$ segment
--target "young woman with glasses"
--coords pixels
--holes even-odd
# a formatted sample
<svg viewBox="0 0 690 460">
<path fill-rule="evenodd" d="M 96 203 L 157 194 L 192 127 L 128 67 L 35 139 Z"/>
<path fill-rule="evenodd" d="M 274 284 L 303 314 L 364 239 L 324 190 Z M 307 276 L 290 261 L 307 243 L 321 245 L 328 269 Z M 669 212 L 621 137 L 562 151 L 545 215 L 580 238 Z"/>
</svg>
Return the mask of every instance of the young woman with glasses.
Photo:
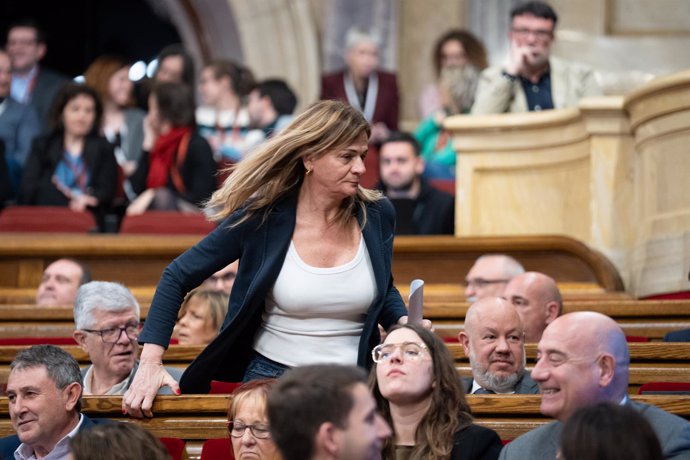
<svg viewBox="0 0 690 460">
<path fill-rule="evenodd" d="M 380 411 L 384 417 L 394 429 L 394 435 L 384 448 L 382 458 L 394 460 L 442 460 L 496 460 L 503 445 L 494 431 L 472 423 L 472 417 L 456 372 L 452 357 L 442 341 L 431 332 L 417 325 L 393 326 L 382 344 L 375 347 L 372 353 L 375 364 L 370 375 L 370 385 Z"/>
</svg>

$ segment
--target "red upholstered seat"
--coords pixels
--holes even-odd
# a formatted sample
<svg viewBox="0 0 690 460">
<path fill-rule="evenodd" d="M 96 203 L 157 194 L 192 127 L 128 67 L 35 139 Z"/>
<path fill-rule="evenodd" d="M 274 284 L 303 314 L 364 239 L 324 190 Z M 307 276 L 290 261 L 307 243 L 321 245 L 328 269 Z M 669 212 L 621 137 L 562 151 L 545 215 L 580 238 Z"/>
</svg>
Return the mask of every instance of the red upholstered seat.
<svg viewBox="0 0 690 460">
<path fill-rule="evenodd" d="M 120 230 L 121 234 L 184 234 L 205 235 L 215 229 L 215 224 L 207 220 L 203 214 L 193 214 L 170 211 L 148 211 L 143 214 L 134 216 L 124 216 Z"/>
<path fill-rule="evenodd" d="M 630 343 L 631 342 L 648 342 L 650 341 L 649 337 L 641 336 L 626 336 L 626 341 Z"/>
<path fill-rule="evenodd" d="M 75 212 L 66 207 L 36 206 L 12 206 L 7 208 L 0 213 L 0 232 L 34 232 L 53 233 L 57 232 L 70 233 L 88 233 L 96 230 L 96 224 L 93 216 L 89 211 Z"/>
<path fill-rule="evenodd" d="M 212 380 L 211 385 L 210 394 L 230 394 L 238 387 L 243 383 L 239 382 L 225 382 Z"/>
<path fill-rule="evenodd" d="M 638 394 L 677 394 L 679 395 L 690 394 L 690 382 L 648 382 L 641 385 L 638 391 Z"/>
<path fill-rule="evenodd" d="M 0 346 L 18 346 L 20 345 L 25 346 L 46 344 L 55 345 L 77 345 L 77 343 L 73 337 L 11 337 L 9 338 L 0 338 Z"/>
<path fill-rule="evenodd" d="M 218 438 L 214 439 L 209 439 L 204 442 L 199 460 L 235 460 L 230 440 L 229 438 Z"/>
<path fill-rule="evenodd" d="M 172 460 L 181 460 L 186 457 L 184 456 L 185 450 L 185 444 L 184 440 L 177 438 L 162 437 L 158 439 L 163 443 L 166 448 Z"/>
</svg>

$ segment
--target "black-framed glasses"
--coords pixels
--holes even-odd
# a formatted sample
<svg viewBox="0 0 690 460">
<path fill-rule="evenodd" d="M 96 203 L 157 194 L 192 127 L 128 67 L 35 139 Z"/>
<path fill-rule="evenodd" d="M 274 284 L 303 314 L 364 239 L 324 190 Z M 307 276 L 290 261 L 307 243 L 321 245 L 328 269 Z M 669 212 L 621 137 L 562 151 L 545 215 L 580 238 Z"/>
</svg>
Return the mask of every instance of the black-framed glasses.
<svg viewBox="0 0 690 460">
<path fill-rule="evenodd" d="M 235 438 L 239 438 L 243 437 L 247 429 L 249 429 L 251 433 L 255 438 L 260 439 L 266 439 L 270 437 L 270 432 L 268 424 L 256 424 L 250 425 L 245 423 L 238 420 L 228 422 L 228 429 L 229 435 Z"/>
<path fill-rule="evenodd" d="M 542 41 L 547 41 L 553 37 L 553 30 L 538 29 L 518 28 L 512 28 L 512 33 L 522 38 L 526 38 L 530 35 L 534 35 L 537 40 Z"/>
<path fill-rule="evenodd" d="M 138 338 L 140 331 L 140 323 L 132 323 L 124 326 L 120 326 L 98 330 L 86 329 L 81 329 L 86 332 L 100 335 L 103 342 L 106 343 L 116 343 L 119 339 L 123 331 L 130 340 L 134 340 Z"/>
<path fill-rule="evenodd" d="M 394 344 L 390 343 L 386 344 L 381 344 L 375 347 L 372 351 L 372 358 L 374 362 L 379 363 L 386 362 L 390 360 L 394 352 L 400 348 L 402 357 L 406 360 L 416 361 L 421 359 L 427 347 L 425 344 L 413 342 L 402 342 L 404 343 Z"/>
<path fill-rule="evenodd" d="M 507 279 L 489 279 L 477 278 L 475 279 L 463 280 L 463 286 L 466 287 L 473 286 L 477 288 L 482 288 L 492 284 L 507 283 L 511 280 Z"/>
</svg>

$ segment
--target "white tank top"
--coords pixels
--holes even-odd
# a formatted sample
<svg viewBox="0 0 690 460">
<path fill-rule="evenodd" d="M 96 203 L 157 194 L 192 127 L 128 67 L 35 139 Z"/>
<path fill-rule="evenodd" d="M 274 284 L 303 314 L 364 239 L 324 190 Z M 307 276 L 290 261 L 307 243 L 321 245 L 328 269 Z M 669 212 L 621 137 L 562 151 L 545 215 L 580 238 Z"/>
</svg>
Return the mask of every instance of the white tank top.
<svg viewBox="0 0 690 460">
<path fill-rule="evenodd" d="M 377 293 L 373 267 L 363 238 L 361 238 L 358 250 L 353 260 L 337 267 L 323 268 L 313 267 L 302 261 L 292 241 L 280 273 L 272 289 L 267 296 L 261 326 L 255 337 L 254 350 L 268 358 L 291 367 L 319 363 L 356 364 L 360 338 L 367 312 Z"/>
</svg>

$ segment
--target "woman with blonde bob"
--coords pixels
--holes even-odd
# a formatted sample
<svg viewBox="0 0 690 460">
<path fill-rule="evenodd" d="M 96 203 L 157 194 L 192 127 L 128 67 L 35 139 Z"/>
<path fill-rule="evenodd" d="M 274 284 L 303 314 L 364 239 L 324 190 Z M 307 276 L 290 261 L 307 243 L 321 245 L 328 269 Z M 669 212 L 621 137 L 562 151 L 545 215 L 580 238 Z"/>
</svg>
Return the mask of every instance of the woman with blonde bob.
<svg viewBox="0 0 690 460">
<path fill-rule="evenodd" d="M 228 431 L 232 445 L 232 451 L 236 460 L 250 459 L 261 460 L 280 460 L 281 456 L 278 449 L 271 436 L 267 412 L 268 393 L 276 382 L 276 379 L 262 379 L 245 383 L 233 391 L 231 404 L 228 410 Z"/>
<path fill-rule="evenodd" d="M 392 327 L 382 344 L 374 348 L 372 353 L 375 364 L 370 375 L 370 386 L 379 409 L 383 416 L 394 430 L 394 435 L 384 447 L 382 458 L 393 460 L 497 460 L 502 447 L 500 439 L 494 431 L 474 424 L 451 355 L 442 341 L 431 332 L 418 325 L 407 324 Z"/>
<path fill-rule="evenodd" d="M 160 363 L 184 295 L 215 272 L 235 260 L 242 258 L 230 299 L 228 315 L 218 336 L 188 368 L 179 383 L 184 392 L 201 393 L 208 392 L 211 380 L 236 381 L 277 377 L 288 367 L 325 362 L 371 366 L 371 350 L 379 341 L 378 324 L 388 327 L 407 320 L 405 306 L 390 276 L 395 213 L 390 202 L 377 192 L 362 188 L 358 183 L 365 171 L 363 160 L 368 149 L 369 125 L 359 111 L 340 101 L 322 101 L 311 106 L 280 133 L 239 164 L 206 206 L 221 222 L 217 229 L 166 267 L 156 292 L 140 340 L 144 345 L 139 370 L 123 402 L 123 408 L 133 415 L 150 414 L 151 402 L 160 385 L 170 384 L 177 390 L 177 383 L 166 373 Z"/>
</svg>

